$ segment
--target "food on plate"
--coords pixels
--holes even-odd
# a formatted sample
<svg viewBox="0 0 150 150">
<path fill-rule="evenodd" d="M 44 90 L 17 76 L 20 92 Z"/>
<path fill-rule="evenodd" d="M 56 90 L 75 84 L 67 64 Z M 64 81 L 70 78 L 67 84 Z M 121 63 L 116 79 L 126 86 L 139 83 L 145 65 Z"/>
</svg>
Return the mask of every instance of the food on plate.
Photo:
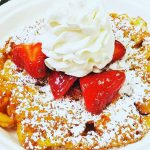
<svg viewBox="0 0 150 150">
<path fill-rule="evenodd" d="M 10 128 L 14 126 L 14 120 L 7 115 L 3 113 L 0 113 L 0 126 L 6 128 Z"/>
<path fill-rule="evenodd" d="M 56 5 L 58 1 L 54 2 L 48 17 L 43 18 L 19 31 L 10 37 L 0 50 L 0 126 L 3 128 L 17 130 L 18 139 L 21 145 L 27 150 L 64 149 L 105 149 L 118 148 L 141 140 L 150 131 L 150 39 L 150 34 L 146 22 L 140 17 L 134 18 L 124 14 L 110 13 L 108 17 L 99 1 L 94 1 L 86 0 L 87 4 L 80 0 L 65 0 L 64 3 Z"/>
<path fill-rule="evenodd" d="M 73 84 L 77 79 L 77 77 L 67 75 L 61 72 L 52 71 L 54 72 L 50 73 L 48 81 L 50 85 L 53 95 L 55 99 L 62 98 L 67 92 Z"/>
<path fill-rule="evenodd" d="M 105 109 L 107 105 L 111 103 L 116 96 L 118 92 L 122 86 L 125 80 L 125 73 L 120 71 L 110 70 L 112 71 L 106 71 L 99 74 L 91 74 L 86 76 L 79 79 L 80 80 L 80 84 L 82 91 L 86 107 L 86 109 L 90 112 L 94 114 L 99 114 Z"/>
<path fill-rule="evenodd" d="M 122 45 L 119 41 L 115 40 L 115 46 L 113 55 L 112 62 L 114 62 L 122 58 L 125 54 L 126 50 L 123 44 Z"/>
<path fill-rule="evenodd" d="M 139 102 L 135 103 L 136 108 L 137 108 L 140 113 L 140 114 L 145 115 L 149 115 L 150 113 L 150 100 L 146 100 L 143 102 Z"/>
<path fill-rule="evenodd" d="M 46 75 L 46 67 L 44 63 L 44 61 L 46 57 L 42 52 L 42 45 L 41 43 L 38 43 L 34 44 L 21 44 L 17 45 L 13 44 L 12 47 L 11 56 L 12 54 L 12 61 L 19 67 L 26 70 L 33 78 L 44 78 Z"/>
</svg>

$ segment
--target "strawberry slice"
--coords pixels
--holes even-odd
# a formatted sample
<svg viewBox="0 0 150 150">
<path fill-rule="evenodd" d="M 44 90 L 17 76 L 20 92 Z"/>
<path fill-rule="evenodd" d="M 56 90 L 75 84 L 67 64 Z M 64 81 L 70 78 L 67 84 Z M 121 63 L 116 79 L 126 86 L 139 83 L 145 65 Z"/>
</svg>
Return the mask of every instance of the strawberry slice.
<svg viewBox="0 0 150 150">
<path fill-rule="evenodd" d="M 34 78 L 42 78 L 46 76 L 46 71 L 47 69 L 44 63 L 44 61 L 46 57 L 42 52 L 42 45 L 41 43 L 38 43 L 34 44 L 24 44 L 14 45 L 12 49 L 12 61 L 19 67 L 24 69 Z"/>
<path fill-rule="evenodd" d="M 27 55 L 27 57 L 25 57 L 25 69 L 32 77 L 37 78 L 41 78 L 45 77 L 47 73 L 47 69 L 45 65 L 44 61 L 46 57 L 46 56 L 47 55 L 43 54 L 42 49 L 42 45 L 41 43 L 37 43 L 33 45 L 26 45 L 26 50 L 25 48 Z"/>
<path fill-rule="evenodd" d="M 63 97 L 69 89 L 77 79 L 77 77 L 70 76 L 65 74 L 61 72 L 59 72 L 54 71 L 50 73 L 49 79 L 49 83 L 51 87 L 52 92 L 55 99 L 57 99 Z"/>
<path fill-rule="evenodd" d="M 112 62 L 114 62 L 121 59 L 125 54 L 126 53 L 126 49 L 123 44 L 116 40 L 115 41 L 115 48 L 113 56 Z"/>
<path fill-rule="evenodd" d="M 115 71 L 108 71 L 97 74 L 91 74 L 87 76 L 80 78 L 80 84 L 83 96 L 85 101 L 86 110 L 94 114 L 100 114 L 106 107 L 106 106 L 112 102 L 114 97 L 117 95 L 119 90 L 123 84 L 125 80 L 125 73 L 121 71 L 117 71 L 113 70 Z"/>
<path fill-rule="evenodd" d="M 24 68 L 24 63 L 23 59 L 25 56 L 23 45 L 19 44 L 21 45 L 15 45 L 14 43 L 12 49 L 11 54 L 12 60 L 18 67 L 23 68 Z"/>
</svg>

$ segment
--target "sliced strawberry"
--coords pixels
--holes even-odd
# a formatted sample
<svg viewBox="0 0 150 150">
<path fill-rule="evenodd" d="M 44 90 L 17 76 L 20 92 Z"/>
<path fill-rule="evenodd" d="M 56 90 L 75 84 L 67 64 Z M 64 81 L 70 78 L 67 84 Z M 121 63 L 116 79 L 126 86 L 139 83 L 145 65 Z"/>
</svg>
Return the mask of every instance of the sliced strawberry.
<svg viewBox="0 0 150 150">
<path fill-rule="evenodd" d="M 87 111 L 88 111 L 94 114 L 99 114 L 105 109 L 107 105 L 111 103 L 114 97 L 115 97 L 125 80 L 125 73 L 121 71 L 107 71 L 97 74 L 91 74 L 87 76 L 80 78 L 80 84 L 85 102 L 86 107 Z"/>
<path fill-rule="evenodd" d="M 43 55 L 42 48 L 42 44 L 40 43 L 39 43 L 32 45 L 28 45 L 26 48 L 27 56 L 25 60 L 25 69 L 32 77 L 37 78 L 41 78 L 45 77 L 47 73 L 46 71 L 47 69 L 45 65 L 44 61 L 46 57 L 44 53 Z"/>
<path fill-rule="evenodd" d="M 19 44 L 21 45 L 16 45 L 14 44 L 12 48 L 12 52 L 11 53 L 12 57 L 12 61 L 19 67 L 22 68 L 24 68 L 24 60 L 23 59 L 25 56 L 23 45 Z"/>
<path fill-rule="evenodd" d="M 112 62 L 114 62 L 121 59 L 125 54 L 126 53 L 126 49 L 123 44 L 116 40 L 115 43 L 115 48 L 113 56 Z"/>
<path fill-rule="evenodd" d="M 21 44 L 13 46 L 12 53 L 12 59 L 15 64 L 19 67 L 24 68 L 32 77 L 37 78 L 42 78 L 46 76 L 46 67 L 44 63 L 44 61 L 46 57 L 42 52 L 42 45 L 41 43 L 37 43 L 35 44 Z"/>
<path fill-rule="evenodd" d="M 57 99 L 63 97 L 69 89 L 77 79 L 77 77 L 70 76 L 65 74 L 61 72 L 59 72 L 54 71 L 50 73 L 49 79 L 49 83 L 51 87 L 52 92 L 55 99 Z"/>
</svg>

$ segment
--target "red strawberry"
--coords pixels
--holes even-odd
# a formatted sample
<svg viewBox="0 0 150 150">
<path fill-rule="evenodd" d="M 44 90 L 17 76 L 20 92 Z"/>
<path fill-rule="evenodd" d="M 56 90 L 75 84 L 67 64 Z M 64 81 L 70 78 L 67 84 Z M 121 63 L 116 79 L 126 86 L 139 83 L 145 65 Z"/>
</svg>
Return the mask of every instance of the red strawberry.
<svg viewBox="0 0 150 150">
<path fill-rule="evenodd" d="M 125 54 L 126 52 L 126 50 L 123 44 L 116 40 L 115 43 L 115 48 L 113 56 L 112 62 L 114 62 L 121 59 Z"/>
<path fill-rule="evenodd" d="M 37 78 L 42 78 L 46 76 L 47 72 L 46 73 L 47 68 L 46 67 L 44 61 L 46 57 L 44 53 L 43 55 L 42 48 L 42 44 L 40 43 L 36 43 L 38 44 L 30 45 L 29 47 L 29 44 L 26 48 L 27 56 L 25 60 L 25 69 L 32 77 Z"/>
<path fill-rule="evenodd" d="M 57 99 L 63 97 L 69 89 L 77 79 L 77 77 L 70 76 L 65 74 L 61 72 L 59 72 L 54 71 L 50 73 L 49 79 L 49 83 L 51 87 L 52 92 L 55 99 Z"/>
<path fill-rule="evenodd" d="M 85 102 L 86 107 L 87 111 L 88 111 L 94 114 L 99 114 L 105 109 L 107 105 L 111 103 L 114 97 L 115 97 L 125 80 L 125 73 L 121 71 L 107 71 L 97 74 L 91 74 L 87 76 L 80 78 L 80 84 Z"/>
<path fill-rule="evenodd" d="M 21 44 L 13 46 L 12 53 L 12 59 L 15 64 L 19 67 L 24 68 L 32 77 L 37 78 L 42 78 L 46 76 L 46 67 L 44 63 L 44 61 L 46 57 L 42 52 L 42 45 L 41 43 L 37 43 L 35 44 Z"/>
<path fill-rule="evenodd" d="M 24 48 L 23 50 L 23 45 L 19 44 L 21 45 L 16 45 L 14 44 L 12 48 L 11 57 L 12 55 L 12 60 L 18 67 L 23 68 L 24 68 L 24 63 L 23 58 L 25 57 Z"/>
</svg>

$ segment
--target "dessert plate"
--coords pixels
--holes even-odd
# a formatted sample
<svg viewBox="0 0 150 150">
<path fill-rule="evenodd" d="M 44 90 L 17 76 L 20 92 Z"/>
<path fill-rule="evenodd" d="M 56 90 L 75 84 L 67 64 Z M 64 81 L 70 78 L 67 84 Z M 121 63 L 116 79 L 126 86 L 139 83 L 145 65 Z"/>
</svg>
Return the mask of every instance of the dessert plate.
<svg viewBox="0 0 150 150">
<path fill-rule="evenodd" d="M 12 0 L 7 3 L 1 6 L 0 7 L 0 44 L 1 44 L 10 36 L 20 28 L 22 28 L 27 25 L 31 24 L 37 20 L 39 18 L 44 15 L 46 11 L 50 8 L 50 4 L 54 1 L 52 0 L 35 0 L 31 0 L 27 2 L 26 0 Z M 115 3 L 114 0 L 103 0 L 105 5 L 106 11 L 110 12 L 125 13 L 131 16 L 140 16 L 150 23 L 150 17 L 149 19 L 150 13 L 149 9 L 150 3 L 150 1 L 138 0 L 131 0 L 133 1 L 127 0 L 115 0 Z M 0 128 L 0 148 L 4 150 L 22 150 L 23 148 L 19 145 L 16 134 L 11 131 L 6 131 Z M 138 150 L 143 149 L 148 150 L 150 145 L 149 139 L 150 135 L 147 135 L 144 139 L 134 144 L 132 144 L 123 148 L 120 149 L 122 150 Z"/>
</svg>

